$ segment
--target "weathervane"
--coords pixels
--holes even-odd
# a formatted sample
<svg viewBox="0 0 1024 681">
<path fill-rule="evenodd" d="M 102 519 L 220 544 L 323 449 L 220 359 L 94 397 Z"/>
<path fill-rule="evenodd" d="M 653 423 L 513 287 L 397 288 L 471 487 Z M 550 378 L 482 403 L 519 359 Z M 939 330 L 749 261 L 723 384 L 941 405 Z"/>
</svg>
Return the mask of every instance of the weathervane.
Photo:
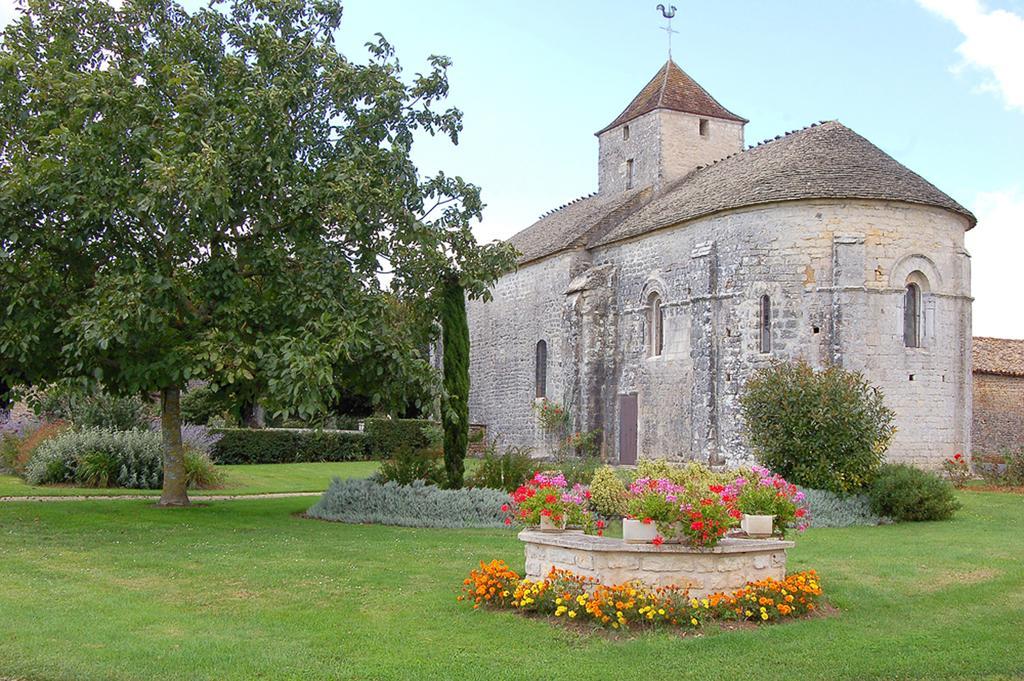
<svg viewBox="0 0 1024 681">
<path fill-rule="evenodd" d="M 666 26 L 661 29 L 665 30 L 668 36 L 668 54 L 670 61 L 672 57 L 672 33 L 680 33 L 671 27 L 672 18 L 676 15 L 677 7 L 670 5 L 666 8 L 665 4 L 660 4 L 655 8 L 660 11 L 666 20 Z"/>
</svg>

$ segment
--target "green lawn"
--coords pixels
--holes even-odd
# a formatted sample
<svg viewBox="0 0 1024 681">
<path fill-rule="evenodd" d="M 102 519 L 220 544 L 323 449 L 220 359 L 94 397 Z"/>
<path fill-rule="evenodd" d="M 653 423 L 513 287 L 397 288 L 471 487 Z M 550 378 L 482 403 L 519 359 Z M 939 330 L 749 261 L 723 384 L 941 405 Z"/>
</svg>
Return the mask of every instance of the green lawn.
<svg viewBox="0 0 1024 681">
<path fill-rule="evenodd" d="M 223 488 L 211 490 L 194 490 L 190 492 L 191 496 L 230 494 L 244 495 L 265 493 L 321 491 L 325 490 L 333 477 L 366 477 L 373 473 L 378 466 L 377 462 L 344 462 L 340 463 L 304 463 L 282 464 L 229 465 L 217 467 L 226 473 L 226 480 Z M 0 474 L 0 497 L 7 496 L 132 495 L 148 496 L 159 495 L 159 490 L 131 490 L 116 488 L 80 488 L 61 486 L 31 486 L 16 476 Z"/>
<path fill-rule="evenodd" d="M 1008 678 L 1024 674 L 1024 532 L 1024 497 L 992 493 L 963 493 L 964 508 L 954 521 L 867 528 L 813 530 L 798 538 L 790 569 L 818 568 L 838 616 L 682 639 L 668 632 L 618 637 L 575 632 L 509 613 L 474 611 L 454 600 L 461 578 L 479 560 L 500 557 L 522 568 L 522 551 L 512 532 L 423 530 L 325 523 L 296 517 L 312 500 L 299 498 L 221 502 L 180 510 L 157 510 L 148 500 L 0 505 L 0 677 L 39 679 L 352 679 L 431 678 L 469 679 L 890 678 Z"/>
</svg>

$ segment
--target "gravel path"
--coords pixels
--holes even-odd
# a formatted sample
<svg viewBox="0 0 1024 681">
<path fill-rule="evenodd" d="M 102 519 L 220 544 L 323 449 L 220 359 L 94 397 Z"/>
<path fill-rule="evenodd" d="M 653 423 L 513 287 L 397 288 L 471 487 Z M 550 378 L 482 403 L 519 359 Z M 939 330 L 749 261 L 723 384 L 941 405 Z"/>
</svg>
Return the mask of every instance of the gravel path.
<svg viewBox="0 0 1024 681">
<path fill-rule="evenodd" d="M 0 496 L 0 503 L 11 502 L 53 502 L 76 501 L 140 500 L 156 500 L 160 497 L 153 495 L 89 495 L 59 496 Z M 195 495 L 190 497 L 193 502 L 212 501 L 224 501 L 254 499 L 264 499 L 321 496 L 323 492 L 290 492 L 286 493 L 268 493 L 245 495 Z"/>
</svg>

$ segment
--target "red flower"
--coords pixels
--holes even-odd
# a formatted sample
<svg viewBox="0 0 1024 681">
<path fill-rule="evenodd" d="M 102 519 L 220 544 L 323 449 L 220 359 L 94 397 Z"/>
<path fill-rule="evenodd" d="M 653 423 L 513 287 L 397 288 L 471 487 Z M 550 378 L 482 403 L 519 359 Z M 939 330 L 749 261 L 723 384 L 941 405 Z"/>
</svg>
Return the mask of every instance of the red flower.
<svg viewBox="0 0 1024 681">
<path fill-rule="evenodd" d="M 959 461 L 963 458 L 961 453 L 957 453 L 953 458 L 958 461 Z"/>
<path fill-rule="evenodd" d="M 506 503 L 501 506 L 501 510 L 504 512 L 508 512 L 509 508 L 509 505 Z"/>
<path fill-rule="evenodd" d="M 602 529 L 598 529 L 596 534 L 598 535 L 596 536 L 603 536 L 603 531 Z"/>
<path fill-rule="evenodd" d="M 795 517 L 800 518 L 804 517 L 806 513 L 806 509 L 804 508 L 798 508 L 795 512 Z"/>
<path fill-rule="evenodd" d="M 704 525 L 703 521 L 696 521 L 692 523 L 691 524 L 691 529 L 697 531 L 704 529 Z"/>
<path fill-rule="evenodd" d="M 511 525 L 512 521 L 513 520 L 509 517 L 506 517 L 504 520 L 505 525 Z"/>
<path fill-rule="evenodd" d="M 548 494 L 545 498 L 545 503 L 554 503 L 557 501 L 557 497 L 554 495 Z"/>
<path fill-rule="evenodd" d="M 602 520 L 598 520 L 596 524 L 596 525 L 598 529 L 602 529 L 606 526 L 604 521 Z"/>
<path fill-rule="evenodd" d="M 541 515 L 546 516 L 551 516 L 553 512 L 549 509 L 542 509 L 540 512 Z"/>
<path fill-rule="evenodd" d="M 651 524 L 652 520 L 650 517 L 645 517 L 642 521 L 643 524 Z"/>
<path fill-rule="evenodd" d="M 709 485 L 709 491 L 717 494 L 721 494 L 725 489 L 723 485 Z"/>
<path fill-rule="evenodd" d="M 705 498 L 700 501 L 701 505 L 708 506 L 715 504 L 713 503 L 715 502 L 711 499 Z"/>
<path fill-rule="evenodd" d="M 656 535 L 652 542 L 654 545 L 659 546 L 663 544 L 664 540 L 662 536 L 658 535 Z"/>
</svg>

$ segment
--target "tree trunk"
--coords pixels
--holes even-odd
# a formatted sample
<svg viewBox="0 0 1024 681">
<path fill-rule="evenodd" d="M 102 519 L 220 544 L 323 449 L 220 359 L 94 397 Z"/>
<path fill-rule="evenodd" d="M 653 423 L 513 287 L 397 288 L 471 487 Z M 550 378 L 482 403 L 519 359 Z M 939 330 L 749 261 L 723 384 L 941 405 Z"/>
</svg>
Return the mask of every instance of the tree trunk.
<svg viewBox="0 0 1024 681">
<path fill-rule="evenodd" d="M 265 424 L 264 419 L 264 410 L 256 401 L 247 401 L 242 403 L 240 410 L 240 419 L 241 423 L 244 428 L 257 429 L 263 428 Z"/>
<path fill-rule="evenodd" d="M 188 496 L 181 428 L 180 397 L 180 388 L 163 388 L 161 395 L 161 427 L 164 447 L 163 460 L 163 486 L 159 506 L 186 506 L 190 504 Z"/>
</svg>

